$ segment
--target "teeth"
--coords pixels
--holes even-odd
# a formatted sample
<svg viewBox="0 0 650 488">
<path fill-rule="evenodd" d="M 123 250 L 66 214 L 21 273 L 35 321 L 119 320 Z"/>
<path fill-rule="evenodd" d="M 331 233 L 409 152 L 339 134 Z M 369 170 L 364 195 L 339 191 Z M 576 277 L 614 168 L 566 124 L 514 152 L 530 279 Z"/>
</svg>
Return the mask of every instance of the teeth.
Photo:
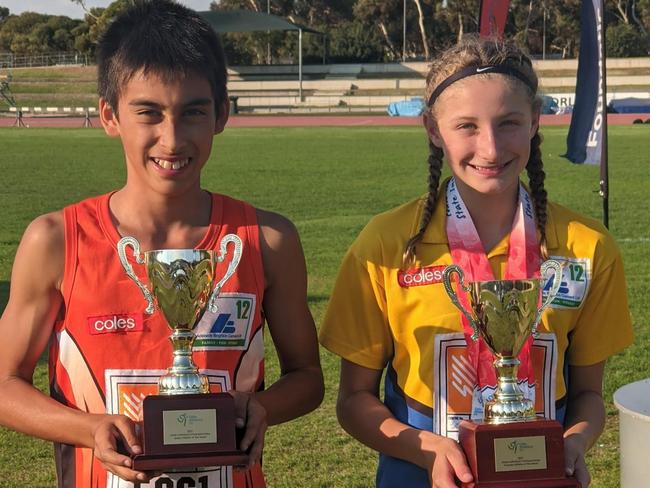
<svg viewBox="0 0 650 488">
<path fill-rule="evenodd" d="M 503 163 L 503 164 L 487 166 L 471 165 L 472 166 L 477 169 L 500 169 L 506 166 L 507 163 Z"/>
<path fill-rule="evenodd" d="M 162 159 L 153 158 L 154 162 L 161 167 L 168 170 L 177 170 L 182 168 L 188 165 L 190 160 L 191 159 L 187 158 L 173 162 Z"/>
</svg>

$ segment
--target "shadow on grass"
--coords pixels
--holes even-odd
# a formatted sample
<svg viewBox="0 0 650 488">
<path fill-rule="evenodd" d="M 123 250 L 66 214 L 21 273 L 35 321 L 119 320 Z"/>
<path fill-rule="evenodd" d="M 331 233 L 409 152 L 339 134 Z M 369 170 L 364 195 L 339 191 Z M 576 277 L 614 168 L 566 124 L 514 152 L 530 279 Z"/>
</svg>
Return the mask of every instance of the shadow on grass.
<svg viewBox="0 0 650 488">
<path fill-rule="evenodd" d="M 309 305 L 314 305 L 329 301 L 329 295 L 317 295 L 309 294 L 307 300 Z"/>
<path fill-rule="evenodd" d="M 6 306 L 8 300 L 9 292 L 9 282 L 7 281 L 0 281 L 0 314 L 3 312 Z"/>
</svg>

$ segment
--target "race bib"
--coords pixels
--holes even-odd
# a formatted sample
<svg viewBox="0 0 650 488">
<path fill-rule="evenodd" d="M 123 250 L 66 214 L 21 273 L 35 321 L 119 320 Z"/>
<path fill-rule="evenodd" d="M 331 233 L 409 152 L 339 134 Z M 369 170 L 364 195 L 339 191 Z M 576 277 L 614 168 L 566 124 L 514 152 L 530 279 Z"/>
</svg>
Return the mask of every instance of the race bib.
<svg viewBox="0 0 650 488">
<path fill-rule="evenodd" d="M 494 389 L 489 387 L 478 389 L 476 375 L 469 359 L 465 338 L 462 333 L 436 334 L 434 348 L 434 405 L 433 432 L 458 440 L 459 423 L 463 420 L 482 420 L 484 402 L 494 394 Z M 531 349 L 531 355 L 537 385 L 530 385 L 526 382 L 520 382 L 519 386 L 527 397 L 534 401 L 536 413 L 550 419 L 555 419 L 557 352 L 557 344 L 555 334 L 549 333 L 540 333 L 538 338 L 534 339 Z"/>
<path fill-rule="evenodd" d="M 229 488 L 233 486 L 232 481 L 232 467 L 217 467 L 213 468 L 200 468 L 190 471 L 177 471 L 173 473 L 166 474 L 151 480 L 149 483 L 140 483 L 136 484 L 125 481 L 109 473 L 108 478 L 107 488 Z"/>
<path fill-rule="evenodd" d="M 110 414 L 124 414 L 136 422 L 141 418 L 142 404 L 144 397 L 158 393 L 158 378 L 167 371 L 162 369 L 150 370 L 109 370 L 105 371 L 106 393 L 106 412 Z M 177 470 L 172 473 L 167 473 L 146 483 L 135 484 L 122 480 L 111 473 L 107 473 L 107 488 L 229 488 L 233 486 L 232 479 L 232 467 L 217 467 Z M 208 377 L 210 384 L 210 392 L 214 393 L 231 390 L 231 381 L 227 371 L 207 369 L 199 371 Z"/>
</svg>

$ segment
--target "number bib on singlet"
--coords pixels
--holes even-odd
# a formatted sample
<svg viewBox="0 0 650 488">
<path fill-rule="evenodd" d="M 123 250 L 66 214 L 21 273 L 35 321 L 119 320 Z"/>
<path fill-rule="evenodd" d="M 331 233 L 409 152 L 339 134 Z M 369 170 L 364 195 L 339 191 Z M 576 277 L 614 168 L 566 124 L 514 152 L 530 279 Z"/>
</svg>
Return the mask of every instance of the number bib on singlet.
<svg viewBox="0 0 650 488">
<path fill-rule="evenodd" d="M 228 488 L 232 487 L 232 467 L 217 467 L 213 468 L 203 468 L 192 471 L 178 471 L 174 473 L 169 473 L 151 480 L 149 483 L 141 483 L 134 485 L 133 483 L 124 481 L 109 473 L 108 479 L 107 488 Z"/>
<path fill-rule="evenodd" d="M 486 388 L 477 391 L 476 374 L 469 360 L 466 339 L 462 333 L 436 334 L 434 345 L 434 397 L 433 401 L 434 405 L 433 432 L 457 440 L 459 423 L 463 420 L 481 419 L 483 414 L 483 401 L 492 395 L 495 389 Z M 519 383 L 525 395 L 534 401 L 536 413 L 546 418 L 554 419 L 556 415 L 555 406 L 556 395 L 557 343 L 555 333 L 540 333 L 538 338 L 534 339 L 531 351 L 532 360 L 535 371 L 536 386 L 528 387 L 527 382 Z"/>
<path fill-rule="evenodd" d="M 106 370 L 105 374 L 106 390 L 106 412 L 110 414 L 120 414 L 125 415 L 135 421 L 139 420 L 143 399 L 148 395 L 157 394 L 158 388 L 158 380 L 165 370 L 161 369 L 150 370 Z M 141 483 L 136 486 L 115 476 L 110 471 L 107 475 L 107 488 L 229 488 L 233 486 L 232 477 L 232 467 L 211 467 L 203 468 L 178 470 L 172 473 L 167 473 L 146 483 Z M 210 391 L 214 393 L 231 389 L 231 382 L 227 371 L 202 369 L 200 373 L 207 374 L 210 384 Z"/>
</svg>

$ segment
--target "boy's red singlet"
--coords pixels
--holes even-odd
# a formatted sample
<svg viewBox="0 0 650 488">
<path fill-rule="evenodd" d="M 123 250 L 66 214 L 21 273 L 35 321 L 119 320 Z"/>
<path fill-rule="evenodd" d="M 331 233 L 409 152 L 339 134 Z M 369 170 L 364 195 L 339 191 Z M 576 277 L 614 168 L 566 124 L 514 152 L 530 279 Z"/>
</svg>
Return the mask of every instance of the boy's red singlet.
<svg viewBox="0 0 650 488">
<path fill-rule="evenodd" d="M 111 193 L 83 201 L 64 209 L 65 235 L 65 271 L 62 290 L 65 309 L 64 319 L 56 323 L 49 353 L 50 388 L 52 397 L 65 405 L 90 413 L 123 414 L 137 421 L 144 396 L 157 393 L 157 379 L 172 363 L 171 332 L 160 312 L 145 316 L 146 302 L 137 286 L 125 273 L 119 261 L 116 246 L 121 237 L 112 223 L 108 204 Z M 243 254 L 236 272 L 224 286 L 217 302 L 217 313 L 206 312 L 195 329 L 194 360 L 201 371 L 209 377 L 212 391 L 232 390 L 257 391 L 264 388 L 263 315 L 261 310 L 264 288 L 264 276 L 255 209 L 246 203 L 218 194 L 213 194 L 210 227 L 197 248 L 218 250 L 220 240 L 225 234 L 236 233 L 243 241 Z M 108 473 L 94 457 L 91 449 L 55 444 L 58 484 L 64 488 L 122 488 L 134 486 Z M 138 487 L 171 488 L 259 487 L 264 485 L 261 468 L 258 464 L 250 471 L 236 472 L 229 467 L 209 468 L 196 472 L 170 473 Z M 147 283 L 145 269 L 130 257 L 135 272 L 143 283 Z M 222 276 L 232 255 L 228 254 L 224 262 L 217 266 L 217 278 Z"/>
</svg>

